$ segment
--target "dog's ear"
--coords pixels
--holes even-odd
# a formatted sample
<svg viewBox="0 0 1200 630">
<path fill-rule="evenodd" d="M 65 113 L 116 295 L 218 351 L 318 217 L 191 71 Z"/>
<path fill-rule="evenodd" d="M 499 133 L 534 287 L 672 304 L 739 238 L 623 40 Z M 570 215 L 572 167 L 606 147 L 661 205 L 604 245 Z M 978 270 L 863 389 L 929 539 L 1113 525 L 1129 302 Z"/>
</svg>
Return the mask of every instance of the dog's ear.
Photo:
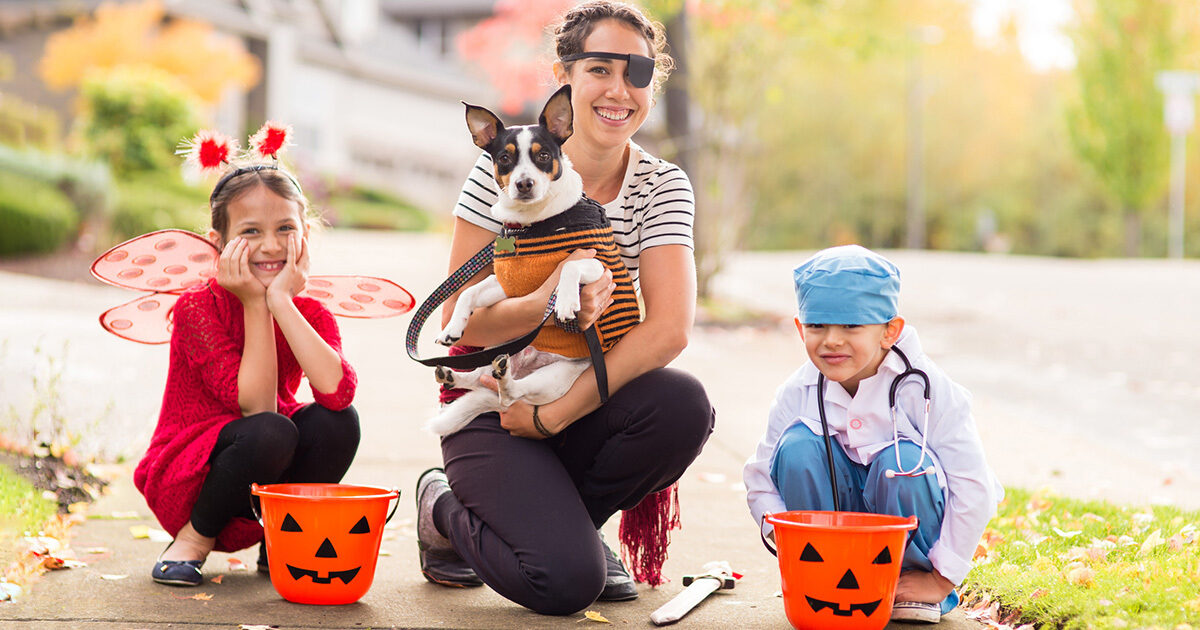
<svg viewBox="0 0 1200 630">
<path fill-rule="evenodd" d="M 554 137 L 561 143 L 566 141 L 573 134 L 573 109 L 571 103 L 571 86 L 568 84 L 563 86 L 552 95 L 544 107 L 539 119 L 539 124 L 547 128 Z"/>
<path fill-rule="evenodd" d="M 486 150 L 493 140 L 505 127 L 498 117 L 485 108 L 463 102 L 466 108 L 466 121 L 474 143 L 479 147 Z"/>
</svg>

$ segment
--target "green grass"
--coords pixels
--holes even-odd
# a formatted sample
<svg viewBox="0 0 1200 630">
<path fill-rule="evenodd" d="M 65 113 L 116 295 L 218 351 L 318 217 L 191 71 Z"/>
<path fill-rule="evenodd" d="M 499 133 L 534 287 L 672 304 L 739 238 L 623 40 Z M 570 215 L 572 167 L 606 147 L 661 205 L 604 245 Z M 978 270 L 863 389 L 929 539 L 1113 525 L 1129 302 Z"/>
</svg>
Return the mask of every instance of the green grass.
<svg viewBox="0 0 1200 630">
<path fill-rule="evenodd" d="M 1008 489 L 1006 498 L 984 536 L 975 565 L 964 586 L 968 601 L 987 597 L 1009 611 L 1020 611 L 1021 622 L 1041 628 L 1170 628 L 1200 622 L 1200 513 L 1169 507 L 1132 508 L 1099 501 L 1080 501 L 1018 489 Z"/>
<path fill-rule="evenodd" d="M 15 543 L 28 533 L 35 535 L 42 526 L 49 521 L 56 511 L 57 505 L 54 500 L 47 499 L 25 479 L 13 471 L 6 465 L 0 463 L 0 572 L 17 558 Z"/>
</svg>

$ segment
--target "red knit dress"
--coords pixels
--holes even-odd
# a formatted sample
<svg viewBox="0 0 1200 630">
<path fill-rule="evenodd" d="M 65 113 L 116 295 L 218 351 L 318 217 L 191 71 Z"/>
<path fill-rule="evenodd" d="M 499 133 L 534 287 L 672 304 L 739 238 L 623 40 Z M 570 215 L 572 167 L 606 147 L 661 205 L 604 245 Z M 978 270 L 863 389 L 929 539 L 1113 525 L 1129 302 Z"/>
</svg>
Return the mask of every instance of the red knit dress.
<svg viewBox="0 0 1200 630">
<path fill-rule="evenodd" d="M 209 469 L 208 461 L 221 429 L 232 420 L 242 417 L 238 401 L 238 375 L 245 338 L 243 308 L 239 299 L 212 280 L 182 295 L 174 307 L 169 369 L 159 420 L 146 453 L 134 472 L 134 483 L 165 530 L 173 536 L 190 520 L 190 514 Z M 325 394 L 312 390 L 315 402 L 336 412 L 350 406 L 357 386 L 356 374 L 341 354 L 341 337 L 333 316 L 320 302 L 299 296 L 293 300 L 301 314 L 341 358 L 343 377 L 335 393 Z M 278 367 L 277 412 L 290 417 L 305 405 L 294 399 L 303 373 L 277 324 L 275 330 Z M 261 540 L 264 532 L 256 521 L 237 516 L 218 534 L 215 550 L 233 551 L 251 546 Z"/>
</svg>

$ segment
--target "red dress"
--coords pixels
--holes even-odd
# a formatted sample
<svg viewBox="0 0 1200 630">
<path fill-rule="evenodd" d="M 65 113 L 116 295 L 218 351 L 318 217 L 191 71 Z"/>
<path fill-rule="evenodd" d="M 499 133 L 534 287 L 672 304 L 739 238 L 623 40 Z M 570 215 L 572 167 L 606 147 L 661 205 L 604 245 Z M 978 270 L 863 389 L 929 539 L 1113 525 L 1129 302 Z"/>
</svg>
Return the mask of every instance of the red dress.
<svg viewBox="0 0 1200 630">
<path fill-rule="evenodd" d="M 190 520 L 190 514 L 209 469 L 208 461 L 221 429 L 230 421 L 243 417 L 238 404 L 238 373 L 245 340 L 243 309 L 240 299 L 210 279 L 208 283 L 184 294 L 174 306 L 169 369 L 158 423 L 146 453 L 134 472 L 134 483 L 165 530 L 173 536 Z M 333 316 L 320 302 L 299 296 L 293 300 L 300 313 L 341 358 L 343 377 L 335 393 L 325 394 L 312 390 L 315 402 L 336 412 L 351 405 L 357 384 L 356 374 L 341 354 L 341 337 Z M 277 412 L 290 417 L 305 405 L 294 399 L 303 373 L 277 324 L 275 334 L 278 367 Z M 261 526 L 251 519 L 236 517 L 218 534 L 215 550 L 232 551 L 252 546 L 263 538 Z"/>
</svg>

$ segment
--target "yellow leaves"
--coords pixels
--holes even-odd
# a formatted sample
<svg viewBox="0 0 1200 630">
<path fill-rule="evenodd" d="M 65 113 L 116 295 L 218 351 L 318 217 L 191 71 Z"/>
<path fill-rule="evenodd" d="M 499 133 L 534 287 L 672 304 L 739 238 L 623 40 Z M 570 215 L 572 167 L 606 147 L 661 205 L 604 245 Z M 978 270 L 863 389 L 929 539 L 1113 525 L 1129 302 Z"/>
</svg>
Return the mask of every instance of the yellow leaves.
<svg viewBox="0 0 1200 630">
<path fill-rule="evenodd" d="M 189 596 L 185 596 L 171 595 L 176 599 L 184 600 L 188 599 L 202 601 L 210 601 L 214 598 L 211 594 L 205 593 L 199 593 Z"/>
<path fill-rule="evenodd" d="M 144 525 L 138 525 L 128 528 L 133 539 L 149 539 L 149 527 Z"/>
<path fill-rule="evenodd" d="M 603 623 L 607 623 L 611 624 L 611 622 L 599 613 L 594 611 L 589 611 L 584 612 L 585 619 L 595 622 Z"/>
<path fill-rule="evenodd" d="M 224 576 L 223 574 L 211 578 L 210 582 L 214 584 L 218 584 L 218 585 L 222 583 Z"/>
<path fill-rule="evenodd" d="M 1137 554 L 1140 557 L 1147 555 L 1155 548 L 1165 543 L 1165 541 L 1161 534 L 1161 529 L 1156 529 L 1151 533 L 1141 545 Z"/>
<path fill-rule="evenodd" d="M 81 18 L 71 27 L 49 37 L 38 72 L 49 88 L 60 89 L 77 85 L 94 72 L 123 66 L 146 65 L 162 70 L 176 77 L 202 100 L 211 103 L 218 101 L 226 87 L 232 84 L 246 90 L 258 83 L 261 73 L 260 62 L 247 52 L 238 39 L 216 33 L 208 24 L 187 20 L 176 20 L 161 28 L 163 13 L 162 4 L 155 0 L 141 2 L 102 4 L 91 18 Z"/>
<path fill-rule="evenodd" d="M 1090 587 L 1094 585 L 1095 572 L 1082 562 L 1071 562 L 1064 569 L 1064 576 L 1069 583 L 1077 586 Z"/>
</svg>

